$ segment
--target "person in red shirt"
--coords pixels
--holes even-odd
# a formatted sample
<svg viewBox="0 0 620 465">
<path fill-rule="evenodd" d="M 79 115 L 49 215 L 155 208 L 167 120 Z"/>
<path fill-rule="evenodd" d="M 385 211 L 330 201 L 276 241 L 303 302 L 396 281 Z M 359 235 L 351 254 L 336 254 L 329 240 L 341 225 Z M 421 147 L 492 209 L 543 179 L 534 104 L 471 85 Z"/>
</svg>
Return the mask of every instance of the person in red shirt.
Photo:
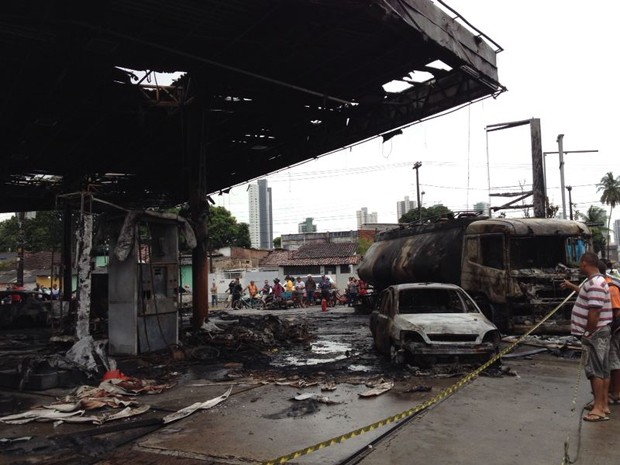
<svg viewBox="0 0 620 465">
<path fill-rule="evenodd" d="M 272 289 L 273 290 L 274 300 L 279 301 L 281 300 L 284 289 L 280 282 L 279 278 L 275 278 L 274 281 L 274 285 Z"/>
<path fill-rule="evenodd" d="M 611 326 L 611 336 L 609 356 L 610 368 L 609 404 L 620 404 L 620 280 L 612 278 L 606 274 L 606 280 L 609 287 L 611 306 L 612 306 L 613 318 Z"/>
<path fill-rule="evenodd" d="M 21 294 L 15 293 L 16 294 L 11 294 L 11 303 L 16 304 L 20 303 L 22 302 L 22 298 Z M 19 291 L 23 291 L 24 290 L 23 286 L 17 285 L 11 285 L 11 290 Z"/>
</svg>

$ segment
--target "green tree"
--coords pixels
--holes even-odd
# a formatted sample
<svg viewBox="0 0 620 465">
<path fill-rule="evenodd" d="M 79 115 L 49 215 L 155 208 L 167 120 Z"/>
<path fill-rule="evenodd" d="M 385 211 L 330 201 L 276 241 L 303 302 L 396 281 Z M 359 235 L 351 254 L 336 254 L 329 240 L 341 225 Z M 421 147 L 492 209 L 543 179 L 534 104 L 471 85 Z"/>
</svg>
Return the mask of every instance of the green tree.
<svg viewBox="0 0 620 465">
<path fill-rule="evenodd" d="M 371 239 L 365 238 L 360 238 L 358 239 L 357 248 L 357 253 L 360 255 L 364 255 L 370 247 L 371 246 L 373 242 Z"/>
<path fill-rule="evenodd" d="M 607 222 L 607 242 L 609 247 L 609 234 L 613 208 L 620 203 L 620 176 L 614 177 L 613 172 L 608 172 L 601 180 L 598 185 L 597 192 L 602 192 L 600 202 L 610 206 Z M 609 257 L 609 250 L 607 250 L 606 256 Z"/>
<path fill-rule="evenodd" d="M 421 221 L 435 221 L 441 218 L 454 218 L 454 213 L 448 208 L 441 204 L 440 204 L 429 207 L 421 207 Z M 409 223 L 418 221 L 418 208 L 411 210 L 403 215 L 399 220 L 399 223 Z"/>
<path fill-rule="evenodd" d="M 592 233 L 592 239 L 594 250 L 597 254 L 605 250 L 606 242 L 604 231 L 606 231 L 605 225 L 607 221 L 607 215 L 604 209 L 595 205 L 591 205 L 588 209 L 586 214 L 577 213 L 577 216 L 588 225 Z"/>
<path fill-rule="evenodd" d="M 22 227 L 24 238 L 24 250 L 31 252 L 50 251 L 58 250 L 61 248 L 63 231 L 62 218 L 62 213 L 59 211 L 42 211 L 36 213 L 35 218 L 24 219 Z M 14 216 L 0 223 L 0 250 L 6 251 L 11 250 L 15 251 L 17 248 L 17 240 L 19 228 L 17 216 Z"/>
<path fill-rule="evenodd" d="M 0 250 L 5 251 L 15 251 L 17 247 L 17 243 L 18 225 L 17 218 L 14 216 L 6 220 L 0 222 Z"/>
<path fill-rule="evenodd" d="M 226 208 L 214 206 L 209 209 L 208 222 L 209 248 L 213 250 L 218 248 L 230 246 L 249 247 L 251 244 L 248 225 L 245 223 L 238 223 L 232 215 Z"/>
<path fill-rule="evenodd" d="M 235 240 L 235 244 L 237 247 L 250 248 L 251 246 L 251 242 L 249 230 L 249 224 L 242 222 L 238 223 L 238 227 L 236 236 Z"/>
<path fill-rule="evenodd" d="M 282 243 L 282 239 L 280 236 L 273 239 L 273 244 L 274 248 L 281 248 Z"/>
</svg>

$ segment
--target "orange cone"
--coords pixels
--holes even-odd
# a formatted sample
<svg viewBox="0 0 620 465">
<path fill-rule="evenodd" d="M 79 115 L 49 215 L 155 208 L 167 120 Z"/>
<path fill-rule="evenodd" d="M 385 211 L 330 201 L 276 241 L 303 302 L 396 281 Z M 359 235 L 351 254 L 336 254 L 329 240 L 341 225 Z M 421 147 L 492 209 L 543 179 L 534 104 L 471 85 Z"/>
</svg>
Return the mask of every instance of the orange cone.
<svg viewBox="0 0 620 465">
<path fill-rule="evenodd" d="M 324 297 L 321 302 L 321 310 L 322 312 L 326 312 L 327 310 L 327 301 Z"/>
</svg>

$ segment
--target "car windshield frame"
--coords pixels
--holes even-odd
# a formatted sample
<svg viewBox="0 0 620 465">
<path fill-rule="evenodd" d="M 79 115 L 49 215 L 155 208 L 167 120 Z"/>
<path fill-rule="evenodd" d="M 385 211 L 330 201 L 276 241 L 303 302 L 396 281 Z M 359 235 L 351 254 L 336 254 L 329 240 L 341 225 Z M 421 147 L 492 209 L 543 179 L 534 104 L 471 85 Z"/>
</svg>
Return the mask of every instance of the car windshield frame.
<svg viewBox="0 0 620 465">
<path fill-rule="evenodd" d="M 459 289 L 449 288 L 411 288 L 399 289 L 398 296 L 398 314 L 450 314 L 473 313 L 479 312 L 472 300 L 467 298 Z"/>
</svg>

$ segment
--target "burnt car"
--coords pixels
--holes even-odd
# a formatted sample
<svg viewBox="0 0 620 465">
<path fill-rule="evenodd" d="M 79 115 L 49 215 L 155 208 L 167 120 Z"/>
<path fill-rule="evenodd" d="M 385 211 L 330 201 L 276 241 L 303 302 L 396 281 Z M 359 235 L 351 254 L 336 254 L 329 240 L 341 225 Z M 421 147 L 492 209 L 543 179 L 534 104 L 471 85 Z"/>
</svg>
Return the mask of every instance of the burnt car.
<svg viewBox="0 0 620 465">
<path fill-rule="evenodd" d="M 50 317 L 51 305 L 49 295 L 39 291 L 17 290 L 5 290 L 0 292 L 0 328 L 11 327 L 19 327 L 21 328 L 47 325 Z"/>
<path fill-rule="evenodd" d="M 461 288 L 453 284 L 430 283 L 414 283 L 389 286 L 381 294 L 378 309 L 371 313 L 370 326 L 376 348 L 382 353 L 391 357 L 394 362 L 399 363 L 409 360 L 417 365 L 424 366 L 443 361 L 484 362 L 497 353 L 501 337 L 499 330 L 482 313 L 472 298 Z"/>
</svg>

